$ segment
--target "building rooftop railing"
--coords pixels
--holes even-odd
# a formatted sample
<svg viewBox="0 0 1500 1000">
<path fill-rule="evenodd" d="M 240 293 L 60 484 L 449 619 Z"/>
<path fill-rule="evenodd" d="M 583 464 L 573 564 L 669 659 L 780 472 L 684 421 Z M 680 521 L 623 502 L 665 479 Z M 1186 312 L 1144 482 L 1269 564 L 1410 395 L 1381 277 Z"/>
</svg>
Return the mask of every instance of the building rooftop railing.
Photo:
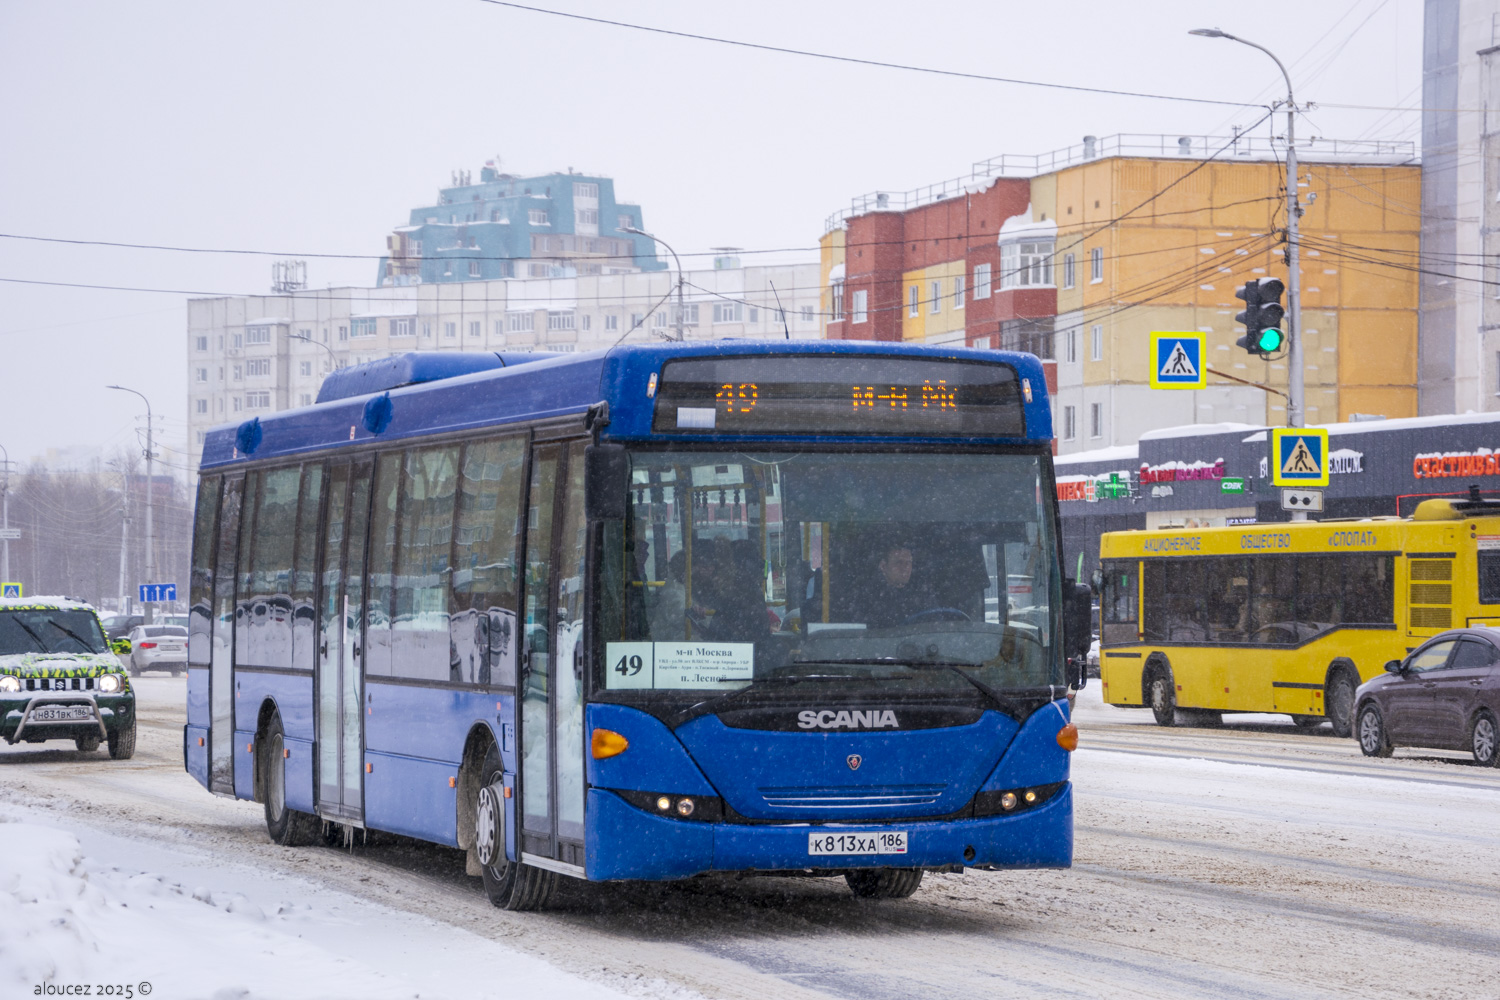
<svg viewBox="0 0 1500 1000">
<path fill-rule="evenodd" d="M 1272 161 L 1285 159 L 1284 138 L 1239 134 L 1224 136 L 1186 135 L 1119 134 L 1102 137 L 1084 136 L 1082 143 L 1039 154 L 1004 154 L 973 163 L 969 174 L 905 191 L 874 191 L 854 197 L 849 207 L 832 213 L 825 221 L 824 233 L 840 228 L 848 218 L 878 211 L 904 211 L 982 190 L 997 178 L 1030 178 L 1096 160 L 1117 157 L 1140 157 L 1206 159 L 1216 153 L 1221 161 Z M 1413 141 L 1347 140 L 1316 137 L 1298 140 L 1298 157 L 1308 161 L 1394 165 L 1417 164 L 1420 156 Z"/>
</svg>

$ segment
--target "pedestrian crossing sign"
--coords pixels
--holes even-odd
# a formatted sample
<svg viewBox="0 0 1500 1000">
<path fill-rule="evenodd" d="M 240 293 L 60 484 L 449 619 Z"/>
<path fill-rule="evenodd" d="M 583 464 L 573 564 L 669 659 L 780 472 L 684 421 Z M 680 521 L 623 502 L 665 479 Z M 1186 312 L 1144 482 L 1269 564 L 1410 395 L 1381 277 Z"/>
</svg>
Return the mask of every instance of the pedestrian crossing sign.
<svg viewBox="0 0 1500 1000">
<path fill-rule="evenodd" d="M 1206 387 L 1206 371 L 1204 361 L 1204 334 L 1193 332 L 1163 332 L 1155 331 L 1151 333 L 1150 366 L 1150 387 L 1158 389 L 1202 389 Z"/>
<path fill-rule="evenodd" d="M 1294 487 L 1327 486 L 1329 482 L 1328 453 L 1328 433 L 1327 429 L 1294 428 L 1281 428 L 1272 430 L 1272 457 L 1273 485 Z"/>
<path fill-rule="evenodd" d="M 23 590 L 21 582 L 5 582 L 0 584 L 0 599 L 19 599 L 23 597 Z"/>
</svg>

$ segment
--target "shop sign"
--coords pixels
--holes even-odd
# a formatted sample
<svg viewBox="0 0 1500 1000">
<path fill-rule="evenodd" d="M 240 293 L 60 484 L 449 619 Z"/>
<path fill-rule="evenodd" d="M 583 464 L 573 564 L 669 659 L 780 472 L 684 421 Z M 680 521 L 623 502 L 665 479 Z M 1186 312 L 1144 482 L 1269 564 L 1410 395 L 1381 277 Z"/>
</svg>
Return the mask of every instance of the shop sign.
<svg viewBox="0 0 1500 1000">
<path fill-rule="evenodd" d="M 1242 478 L 1225 478 L 1220 481 L 1221 492 L 1227 494 L 1244 494 L 1249 492 L 1247 488 L 1246 480 Z"/>
<path fill-rule="evenodd" d="M 1453 452 L 1417 454 L 1413 460 L 1413 477 L 1419 479 L 1468 477 L 1500 475 L 1500 454 L 1484 449 L 1473 452 Z"/>
<path fill-rule="evenodd" d="M 1329 453 L 1329 473 L 1333 475 L 1343 474 L 1364 473 L 1362 464 L 1363 453 L 1349 449 L 1340 449 Z"/>
<path fill-rule="evenodd" d="M 1174 486 L 1158 484 L 1153 486 L 1151 490 L 1151 496 L 1157 498 L 1174 496 Z"/>
<path fill-rule="evenodd" d="M 1128 499 L 1131 495 L 1130 473 L 1117 471 L 1096 476 L 1081 476 L 1059 477 L 1056 483 L 1056 492 L 1059 501 L 1079 501 L 1094 502 L 1113 499 Z"/>
<path fill-rule="evenodd" d="M 1175 461 L 1153 466 L 1144 464 L 1140 466 L 1139 478 L 1141 483 L 1166 483 L 1205 480 L 1220 480 L 1224 478 L 1224 460 L 1220 458 L 1211 464 L 1203 462 L 1184 463 Z"/>
</svg>

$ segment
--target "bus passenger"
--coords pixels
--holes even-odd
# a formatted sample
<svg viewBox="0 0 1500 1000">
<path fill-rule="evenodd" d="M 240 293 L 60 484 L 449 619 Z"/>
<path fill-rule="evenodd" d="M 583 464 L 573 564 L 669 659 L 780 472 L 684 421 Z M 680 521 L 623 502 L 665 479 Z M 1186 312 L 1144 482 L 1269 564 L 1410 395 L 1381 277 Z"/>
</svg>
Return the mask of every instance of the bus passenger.
<svg viewBox="0 0 1500 1000">
<path fill-rule="evenodd" d="M 667 564 L 665 584 L 653 594 L 648 614 L 650 626 L 650 637 L 654 640 L 680 640 L 685 638 L 686 604 L 685 580 L 686 550 L 681 550 L 672 556 Z"/>
</svg>

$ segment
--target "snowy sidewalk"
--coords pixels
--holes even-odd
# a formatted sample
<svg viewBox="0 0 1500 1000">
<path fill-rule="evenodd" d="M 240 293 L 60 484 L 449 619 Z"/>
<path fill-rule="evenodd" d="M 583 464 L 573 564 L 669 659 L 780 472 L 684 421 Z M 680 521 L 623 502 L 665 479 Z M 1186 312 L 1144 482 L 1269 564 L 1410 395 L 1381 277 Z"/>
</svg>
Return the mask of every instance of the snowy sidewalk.
<svg viewBox="0 0 1500 1000">
<path fill-rule="evenodd" d="M 92 985 L 92 996 L 150 997 L 154 1000 L 395 1000 L 532 996 L 600 1000 L 625 996 L 474 934 L 316 887 L 294 875 L 267 876 L 233 864 L 216 864 L 164 844 L 117 837 L 83 828 L 65 829 L 23 814 L 19 822 L 0 822 L 0 996 L 33 996 L 39 986 Z"/>
</svg>

